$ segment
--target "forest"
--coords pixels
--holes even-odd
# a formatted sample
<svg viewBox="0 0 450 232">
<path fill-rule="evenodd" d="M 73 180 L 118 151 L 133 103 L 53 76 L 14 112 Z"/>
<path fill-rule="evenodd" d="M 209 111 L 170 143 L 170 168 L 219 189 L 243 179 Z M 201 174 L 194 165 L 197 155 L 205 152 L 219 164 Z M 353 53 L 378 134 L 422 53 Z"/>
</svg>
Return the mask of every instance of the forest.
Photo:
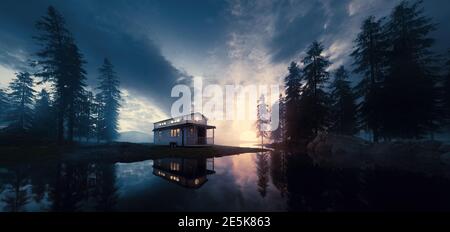
<svg viewBox="0 0 450 232">
<path fill-rule="evenodd" d="M 450 129 L 450 51 L 438 51 L 434 46 L 434 40 L 431 35 L 439 25 L 425 14 L 421 1 L 401 1 L 387 17 L 379 18 L 370 15 L 362 23 L 358 34 L 353 43 L 354 47 L 351 55 L 352 67 L 341 67 L 334 71 L 329 70 L 331 62 L 324 54 L 324 45 L 316 41 L 310 45 L 300 63 L 292 62 L 288 68 L 289 73 L 285 78 L 285 96 L 280 96 L 282 126 L 271 134 L 273 140 L 290 144 L 311 140 L 321 133 L 330 133 L 353 136 L 362 131 L 370 135 L 370 139 L 374 142 L 403 139 L 434 139 L 436 134 L 444 133 Z"/>
<path fill-rule="evenodd" d="M 27 70 L 19 71 L 9 85 L 8 89 L 4 90 L 0 89 L 0 121 L 7 125 L 0 132 L 2 143 L 45 143 L 70 144 L 75 141 L 90 140 L 112 142 L 118 135 L 118 111 L 120 106 L 121 94 L 119 87 L 120 83 L 112 63 L 106 57 L 98 71 L 98 87 L 87 87 L 86 80 L 87 73 L 84 68 L 86 62 L 62 16 L 54 7 L 50 6 L 46 14 L 36 21 L 35 26 L 37 31 L 36 35 L 31 38 L 39 48 L 28 60 L 29 66 Z M 50 86 L 37 93 L 35 86 Z"/>
</svg>

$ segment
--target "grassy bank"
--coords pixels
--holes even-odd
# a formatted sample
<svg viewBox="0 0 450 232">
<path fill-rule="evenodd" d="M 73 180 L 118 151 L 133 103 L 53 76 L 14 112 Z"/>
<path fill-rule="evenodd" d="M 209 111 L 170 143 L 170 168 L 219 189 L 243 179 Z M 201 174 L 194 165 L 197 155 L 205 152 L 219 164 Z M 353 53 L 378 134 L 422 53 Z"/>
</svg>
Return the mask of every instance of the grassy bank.
<svg viewBox="0 0 450 232">
<path fill-rule="evenodd" d="M 43 162 L 51 160 L 55 160 L 59 159 L 64 152 L 65 148 L 54 146 L 21 146 L 23 147 L 15 146 L 0 146 L 0 164 L 5 165 L 20 163 L 30 163 Z"/>
<path fill-rule="evenodd" d="M 112 143 L 114 144 L 96 145 L 91 145 L 71 146 L 59 147 L 54 145 L 48 146 L 0 146 L 0 163 L 5 164 L 31 162 L 44 162 L 50 160 L 55 160 L 59 159 L 63 160 L 86 161 L 91 160 L 109 162 L 136 162 L 151 159 L 170 157 L 202 157 L 207 158 L 224 156 L 237 154 L 258 152 L 263 150 L 258 148 L 250 148 L 214 145 L 210 147 L 183 147 L 171 148 L 167 146 L 159 146 L 143 144 L 125 143 Z"/>
</svg>

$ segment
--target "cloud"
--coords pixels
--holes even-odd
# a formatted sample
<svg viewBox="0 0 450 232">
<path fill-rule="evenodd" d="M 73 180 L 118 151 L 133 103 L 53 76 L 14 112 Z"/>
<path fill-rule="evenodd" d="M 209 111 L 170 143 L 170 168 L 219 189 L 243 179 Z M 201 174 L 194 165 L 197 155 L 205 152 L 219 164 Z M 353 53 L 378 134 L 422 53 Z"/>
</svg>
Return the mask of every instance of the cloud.
<svg viewBox="0 0 450 232">
<path fill-rule="evenodd" d="M 237 85 L 246 86 L 250 84 L 255 85 L 262 85 L 277 84 L 285 71 L 284 64 L 272 64 L 270 52 L 266 45 L 267 40 L 271 35 L 273 31 L 273 21 L 270 14 L 270 7 L 273 3 L 269 1 L 229 1 L 230 5 L 228 9 L 229 25 L 225 30 L 227 34 L 227 40 L 225 44 L 217 48 L 211 55 L 212 66 L 215 70 L 205 75 L 204 84 L 218 84 L 224 88 L 225 85 Z M 235 120 L 231 121 L 225 120 L 220 120 L 210 121 L 217 127 L 216 142 L 224 144 L 236 144 L 252 142 L 257 140 L 255 132 L 255 122 L 248 118 L 244 120 Z M 243 108 L 249 112 L 256 110 L 256 98 L 255 101 L 243 102 L 236 102 L 234 110 Z M 219 60 L 216 56 L 221 55 Z"/>
<path fill-rule="evenodd" d="M 140 131 L 148 134 L 152 134 L 153 126 L 153 122 L 159 121 L 168 117 L 166 113 L 161 110 L 152 102 L 143 97 L 139 97 L 138 95 L 130 93 L 127 89 L 122 89 L 123 97 L 122 107 L 120 108 L 119 115 L 119 129 L 121 132 L 128 131 Z"/>
<path fill-rule="evenodd" d="M 340 66 L 345 64 L 345 63 L 348 59 L 352 50 L 352 45 L 351 41 L 347 40 L 337 40 L 331 44 L 324 52 L 324 55 L 329 58 L 329 59 L 332 63 L 328 69 L 330 70 L 334 70 L 338 68 Z"/>
<path fill-rule="evenodd" d="M 15 77 L 15 71 L 7 67 L 0 64 L 0 89 L 8 88 L 6 87 L 8 86 L 10 81 Z"/>
<path fill-rule="evenodd" d="M 46 9 L 49 5 L 53 5 L 64 15 L 68 28 L 73 34 L 77 43 L 87 62 L 86 68 L 88 72 L 88 82 L 92 87 L 97 84 L 98 69 L 105 57 L 109 58 L 115 66 L 123 88 L 130 89 L 136 94 L 154 100 L 154 104 L 167 112 L 170 101 L 170 91 L 172 87 L 182 75 L 186 75 L 173 66 L 162 54 L 160 49 L 149 36 L 145 27 L 139 30 L 134 27 L 136 18 L 128 12 L 129 8 L 121 8 L 125 3 L 121 1 L 116 1 L 106 5 L 99 2 L 83 1 L 26 1 L 22 2 L 18 1 L 7 1 L 3 3 L 0 18 L 0 52 L 0 63 L 15 70 L 21 70 L 26 69 L 28 60 L 33 59 L 33 55 L 38 49 L 32 38 L 37 32 L 34 27 L 36 20 L 46 13 Z"/>
</svg>

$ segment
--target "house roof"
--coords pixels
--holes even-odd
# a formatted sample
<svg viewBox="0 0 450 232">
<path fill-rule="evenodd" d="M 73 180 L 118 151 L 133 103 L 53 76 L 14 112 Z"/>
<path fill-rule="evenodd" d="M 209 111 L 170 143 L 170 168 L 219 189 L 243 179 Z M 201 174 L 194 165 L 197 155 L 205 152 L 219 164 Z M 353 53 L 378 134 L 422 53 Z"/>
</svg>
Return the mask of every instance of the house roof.
<svg viewBox="0 0 450 232">
<path fill-rule="evenodd" d="M 156 131 L 168 129 L 181 128 L 193 126 L 204 127 L 207 129 L 215 129 L 216 127 L 212 125 L 201 124 L 195 123 L 186 122 L 186 123 L 177 124 L 161 127 L 153 129 L 153 131 Z"/>
<path fill-rule="evenodd" d="M 162 130 L 162 129 L 179 128 L 191 126 L 205 127 L 207 129 L 213 129 L 217 127 L 211 125 L 207 125 L 207 120 L 208 120 L 203 114 L 199 113 L 193 113 L 191 114 L 185 115 L 160 121 L 154 123 L 154 127 L 153 131 Z"/>
<path fill-rule="evenodd" d="M 200 115 L 203 119 L 208 120 L 207 117 L 200 113 L 196 112 L 197 113 L 193 113 L 180 116 L 172 118 L 170 118 L 162 120 L 155 122 L 153 123 L 157 124 L 155 123 L 159 123 L 175 119 L 182 118 L 189 116 L 194 117 L 196 115 Z"/>
</svg>

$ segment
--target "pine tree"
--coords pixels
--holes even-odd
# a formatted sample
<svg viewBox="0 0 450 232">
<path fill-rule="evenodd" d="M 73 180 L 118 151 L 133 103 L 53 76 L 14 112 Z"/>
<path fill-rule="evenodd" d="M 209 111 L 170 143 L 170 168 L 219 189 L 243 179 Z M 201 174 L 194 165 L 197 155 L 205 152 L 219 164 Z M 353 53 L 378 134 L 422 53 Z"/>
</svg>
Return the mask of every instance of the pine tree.
<svg viewBox="0 0 450 232">
<path fill-rule="evenodd" d="M 76 121 L 75 133 L 79 139 L 84 138 L 88 141 L 93 135 L 93 130 L 94 130 L 93 126 L 94 122 L 93 115 L 93 102 L 94 100 L 93 93 L 89 91 L 84 91 L 84 92 L 81 98 L 79 98 L 76 104 L 76 117 L 75 115 Z"/>
<path fill-rule="evenodd" d="M 266 138 L 269 136 L 270 118 L 269 106 L 265 103 L 265 100 L 264 95 L 261 95 L 257 105 L 257 118 L 256 125 L 257 133 L 257 137 L 261 138 L 261 146 L 263 146 L 264 142 L 264 138 Z"/>
<path fill-rule="evenodd" d="M 0 89 L 0 124 L 2 121 L 4 116 L 5 116 L 7 111 L 9 107 L 9 102 L 7 94 L 3 89 Z"/>
<path fill-rule="evenodd" d="M 286 95 L 285 99 L 286 127 L 285 136 L 286 140 L 293 141 L 297 141 L 299 137 L 299 126 L 298 122 L 299 112 L 300 92 L 301 84 L 301 71 L 296 62 L 292 62 L 288 68 L 289 74 L 285 78 L 285 82 L 286 90 L 285 88 Z"/>
<path fill-rule="evenodd" d="M 85 62 L 72 36 L 66 27 L 64 18 L 56 9 L 50 6 L 48 9 L 47 14 L 37 21 L 36 26 L 40 33 L 39 35 L 34 37 L 42 49 L 36 53 L 38 60 L 32 65 L 41 69 L 35 75 L 42 78 L 42 82 L 50 82 L 56 90 L 55 99 L 55 106 L 57 109 L 57 134 L 58 142 L 62 143 L 64 140 L 65 129 L 64 125 L 67 117 L 68 133 L 68 140 L 72 142 L 74 133 L 75 121 L 75 103 L 83 91 L 86 72 L 84 71 L 83 66 Z"/>
<path fill-rule="evenodd" d="M 49 93 L 43 88 L 39 94 L 38 93 L 38 98 L 35 104 L 35 112 L 33 121 L 33 125 L 32 129 L 34 133 L 42 138 L 54 138 L 56 132 L 55 129 L 56 124 L 55 121 L 55 116 L 50 97 Z"/>
<path fill-rule="evenodd" d="M 387 41 L 386 41 L 381 20 L 377 20 L 372 15 L 362 22 L 361 31 L 355 40 L 355 49 L 351 55 L 353 58 L 355 67 L 354 72 L 362 75 L 362 78 L 356 88 L 358 97 L 363 98 L 359 105 L 358 114 L 361 119 L 361 126 L 366 130 L 371 131 L 375 142 L 379 141 L 381 126 L 381 122 L 383 113 L 381 94 L 382 83 L 385 75 L 385 61 Z"/>
<path fill-rule="evenodd" d="M 435 28 L 435 25 L 431 23 L 431 19 L 425 16 L 421 7 L 421 1 L 416 1 L 412 3 L 404 1 L 395 7 L 386 26 L 388 39 L 391 45 L 388 55 L 388 75 L 385 80 L 383 94 L 386 116 L 383 120 L 384 126 L 384 132 L 388 138 L 420 138 L 434 130 L 437 118 L 436 109 L 436 94 L 435 77 L 433 63 L 434 55 L 430 49 L 434 41 L 429 35 Z"/>
<path fill-rule="evenodd" d="M 11 105 L 11 110 L 8 116 L 11 123 L 9 127 L 15 129 L 22 131 L 30 129 L 32 122 L 32 117 L 33 113 L 32 108 L 33 100 L 35 91 L 33 89 L 34 82 L 29 73 L 25 72 L 21 72 L 16 74 L 16 78 L 12 80 L 9 86 L 11 92 L 9 97 Z"/>
<path fill-rule="evenodd" d="M 444 124 L 448 127 L 450 124 L 450 49 L 448 52 L 448 57 L 449 57 L 446 64 L 444 78 L 442 86 L 443 87 L 442 96 L 443 109 L 444 119 Z"/>
<path fill-rule="evenodd" d="M 100 94 L 96 94 L 94 98 L 94 101 L 92 110 L 94 130 L 95 137 L 98 144 L 104 137 L 105 139 L 105 130 L 104 121 L 105 123 L 104 116 L 104 105 L 102 101 L 102 98 Z"/>
<path fill-rule="evenodd" d="M 280 93 L 278 102 L 279 106 L 279 124 L 277 128 L 270 133 L 270 136 L 273 141 L 277 143 L 280 143 L 284 141 L 285 137 L 285 126 L 286 122 L 285 115 L 286 109 L 285 102 L 285 98 Z"/>
<path fill-rule="evenodd" d="M 68 41 L 71 41 L 71 36 L 65 25 L 65 21 L 62 16 L 54 7 L 50 6 L 47 11 L 46 15 L 36 22 L 36 28 L 39 30 L 40 34 L 34 37 L 41 49 L 36 53 L 37 57 L 37 61 L 32 65 L 41 69 L 35 75 L 42 78 L 42 82 L 50 82 L 56 90 L 55 97 L 55 106 L 57 109 L 57 138 L 59 143 L 64 142 L 64 119 L 67 108 L 67 92 L 66 88 L 68 84 L 67 81 L 67 69 L 70 65 L 67 64 L 67 45 Z"/>
<path fill-rule="evenodd" d="M 303 72 L 303 76 L 304 84 L 301 90 L 301 96 L 299 109 L 300 115 L 299 119 L 301 136 L 304 138 L 309 138 L 318 134 L 319 131 L 326 129 L 329 111 L 329 98 L 328 94 L 324 89 L 329 77 L 329 74 L 326 70 L 331 63 L 327 58 L 323 56 L 323 45 L 317 42 L 313 42 L 309 48 L 306 56 L 302 61 L 304 65 Z"/>
<path fill-rule="evenodd" d="M 71 142 L 73 141 L 75 127 L 77 127 L 76 122 L 77 109 L 84 107 L 82 106 L 77 106 L 77 104 L 86 104 L 85 88 L 86 72 L 82 66 L 86 63 L 83 59 L 83 57 L 78 48 L 73 42 L 67 43 L 67 61 L 69 65 L 68 72 L 68 78 L 66 87 L 67 93 L 67 100 L 68 108 L 67 112 L 68 120 L 68 141 Z"/>
<path fill-rule="evenodd" d="M 103 137 L 106 141 L 110 142 L 117 138 L 118 134 L 118 120 L 121 95 L 119 88 L 120 83 L 112 65 L 109 60 L 105 58 L 102 66 L 100 67 L 99 72 L 100 73 L 99 80 L 100 84 L 98 88 L 100 90 L 99 97 L 102 104 L 103 118 L 104 121 L 102 122 L 104 129 Z"/>
<path fill-rule="evenodd" d="M 357 125 L 355 95 L 350 85 L 350 81 L 348 79 L 348 73 L 345 69 L 344 66 L 340 66 L 336 72 L 334 78 L 334 80 L 331 85 L 331 97 L 332 101 L 331 112 L 331 116 L 332 120 L 331 125 L 331 130 L 336 133 L 340 134 L 349 135 L 354 135 L 357 131 Z"/>
<path fill-rule="evenodd" d="M 88 91 L 87 98 L 87 102 L 89 111 L 89 115 L 88 122 L 89 120 L 88 133 L 87 140 L 89 141 L 90 138 L 94 138 L 96 135 L 95 129 L 96 117 L 96 102 L 94 94 L 90 91 Z"/>
</svg>

